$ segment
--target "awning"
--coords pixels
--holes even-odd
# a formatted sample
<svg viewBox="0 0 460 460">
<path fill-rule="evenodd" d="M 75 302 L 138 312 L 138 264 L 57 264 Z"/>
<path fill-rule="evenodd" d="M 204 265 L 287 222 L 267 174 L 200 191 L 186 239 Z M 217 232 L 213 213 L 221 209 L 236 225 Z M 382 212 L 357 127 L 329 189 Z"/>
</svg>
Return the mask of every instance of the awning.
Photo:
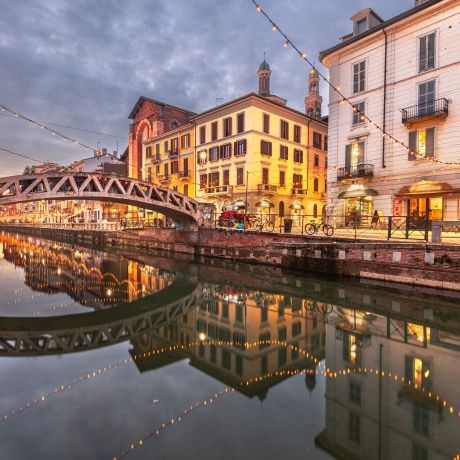
<svg viewBox="0 0 460 460">
<path fill-rule="evenodd" d="M 229 205 L 234 208 L 241 209 L 246 207 L 244 200 L 240 199 L 235 201 Z"/>
<path fill-rule="evenodd" d="M 378 196 L 379 194 L 376 190 L 372 189 L 355 189 L 357 190 L 353 190 L 342 192 L 338 195 L 339 200 L 340 199 L 351 198 L 355 198 L 371 196 Z"/>
<path fill-rule="evenodd" d="M 453 193 L 460 193 L 460 190 L 455 190 L 450 184 L 446 183 L 435 182 L 424 180 L 408 186 L 403 187 L 394 195 L 401 198 L 404 197 L 410 198 L 425 197 L 435 197 Z"/>
<path fill-rule="evenodd" d="M 303 205 L 299 203 L 292 203 L 289 207 L 289 209 L 304 209 L 304 205 Z"/>
<path fill-rule="evenodd" d="M 254 205 L 257 207 L 268 208 L 273 208 L 274 206 L 275 205 L 265 200 L 263 200 L 258 202 Z"/>
</svg>

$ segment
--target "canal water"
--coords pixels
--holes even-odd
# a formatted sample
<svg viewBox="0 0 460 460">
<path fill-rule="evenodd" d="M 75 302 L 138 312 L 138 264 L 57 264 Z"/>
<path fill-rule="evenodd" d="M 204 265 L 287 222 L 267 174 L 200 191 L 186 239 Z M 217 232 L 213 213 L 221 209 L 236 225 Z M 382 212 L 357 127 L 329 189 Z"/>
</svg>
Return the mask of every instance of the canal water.
<svg viewBox="0 0 460 460">
<path fill-rule="evenodd" d="M 282 272 L 278 269 L 226 263 L 222 261 L 193 261 L 156 255 L 135 254 L 129 256 L 13 234 L 0 233 L 0 459 L 8 459 L 314 459 L 453 459 L 460 450 L 460 318 L 459 299 L 347 280 L 335 280 Z"/>
</svg>

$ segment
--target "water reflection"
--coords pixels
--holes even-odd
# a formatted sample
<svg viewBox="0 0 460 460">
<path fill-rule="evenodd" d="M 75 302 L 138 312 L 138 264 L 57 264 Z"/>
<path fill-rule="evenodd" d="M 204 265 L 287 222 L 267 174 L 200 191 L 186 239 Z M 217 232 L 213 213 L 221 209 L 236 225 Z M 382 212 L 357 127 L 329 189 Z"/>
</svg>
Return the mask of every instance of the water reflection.
<svg viewBox="0 0 460 460">
<path fill-rule="evenodd" d="M 27 287 L 44 293 L 64 292 L 85 305 L 93 306 L 85 313 L 43 318 L 0 317 L 0 353 L 2 365 L 12 356 L 23 357 L 24 366 L 29 366 L 28 356 L 67 354 L 68 360 L 77 350 L 89 357 L 99 348 L 125 343 L 123 358 L 110 362 L 106 353 L 96 367 L 85 366 L 80 374 L 65 381 L 57 364 L 52 368 L 54 385 L 40 396 L 21 400 L 15 408 L 2 406 L 6 421 L 37 416 L 33 413 L 56 396 L 110 377 L 107 388 L 123 392 L 113 396 L 113 412 L 123 395 L 136 407 L 135 399 L 151 379 L 163 378 L 174 389 L 184 377 L 184 386 L 153 421 L 151 415 L 137 416 L 139 427 L 122 433 L 105 427 L 104 449 L 95 458 L 112 458 L 124 453 L 136 458 L 151 458 L 153 452 L 144 446 L 157 445 L 156 458 L 183 458 L 174 451 L 173 438 L 161 438 L 160 432 L 225 396 L 229 405 L 214 405 L 212 410 L 234 422 L 229 428 L 237 433 L 245 418 L 258 422 L 246 427 L 253 439 L 263 439 L 263 448 L 243 443 L 240 451 L 218 451 L 218 458 L 240 458 L 252 449 L 254 458 L 269 458 L 284 441 L 272 433 L 250 401 L 266 404 L 273 417 L 266 423 L 283 419 L 287 407 L 292 421 L 276 428 L 278 434 L 290 441 L 283 453 L 298 458 L 306 455 L 303 437 L 313 440 L 307 458 L 417 459 L 454 458 L 460 434 L 460 394 L 455 380 L 460 348 L 460 316 L 457 300 L 412 295 L 378 286 L 290 275 L 274 269 L 224 263 L 188 263 L 140 254 L 130 259 L 87 249 L 7 235 L 0 236 L 4 263 L 23 268 Z M 205 445 L 205 434 L 195 427 L 181 423 L 181 441 L 191 436 Z M 132 385 L 119 389 L 121 369 L 134 365 L 138 373 L 130 376 Z M 213 438 L 224 442 L 229 433 L 220 427 L 223 421 L 211 425 Z M 173 382 L 166 376 L 179 366 L 180 374 Z M 310 412 L 297 412 L 311 398 Z M 239 419 L 231 419 L 228 410 L 239 410 Z M 203 458 L 203 451 L 188 454 L 187 458 Z M 210 388 L 209 395 L 195 395 L 200 388 Z M 303 395 L 292 383 L 302 379 Z M 231 390 L 245 398 L 237 403 Z M 107 289 L 113 292 L 108 300 Z"/>
</svg>

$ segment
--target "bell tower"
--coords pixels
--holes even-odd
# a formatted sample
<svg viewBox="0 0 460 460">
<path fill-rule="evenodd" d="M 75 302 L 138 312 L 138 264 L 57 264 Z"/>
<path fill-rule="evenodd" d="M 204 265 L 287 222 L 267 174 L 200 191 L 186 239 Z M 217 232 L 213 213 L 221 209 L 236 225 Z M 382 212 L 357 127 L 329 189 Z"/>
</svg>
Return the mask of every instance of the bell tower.
<svg viewBox="0 0 460 460">
<path fill-rule="evenodd" d="M 308 88 L 308 94 L 305 98 L 305 110 L 306 114 L 312 118 L 319 119 L 321 118 L 322 97 L 319 92 L 319 75 L 316 69 L 312 68 L 309 73 Z"/>
<path fill-rule="evenodd" d="M 260 64 L 259 69 L 257 74 L 259 79 L 259 95 L 264 96 L 270 96 L 270 78 L 271 72 L 270 67 L 265 58 L 265 52 L 264 54 L 264 61 Z"/>
</svg>

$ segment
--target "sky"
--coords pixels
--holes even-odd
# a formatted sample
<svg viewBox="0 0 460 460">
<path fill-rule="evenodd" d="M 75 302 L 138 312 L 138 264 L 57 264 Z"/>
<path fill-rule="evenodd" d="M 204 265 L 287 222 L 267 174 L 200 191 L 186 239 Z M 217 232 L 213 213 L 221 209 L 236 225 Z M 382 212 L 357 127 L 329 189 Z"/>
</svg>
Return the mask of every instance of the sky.
<svg viewBox="0 0 460 460">
<path fill-rule="evenodd" d="M 92 147 L 105 147 L 110 151 L 126 149 L 130 121 L 128 115 L 139 97 L 143 95 L 197 112 L 202 111 L 257 89 L 257 70 L 265 51 L 272 71 L 270 91 L 287 99 L 289 106 L 304 111 L 303 100 L 307 91 L 308 67 L 291 48 L 283 48 L 283 39 L 257 11 L 250 0 L 0 0 L 0 104 L 35 120 L 99 132 L 99 134 L 54 126 L 49 126 Z M 413 0 L 390 1 L 380 0 L 262 0 L 261 5 L 297 46 L 317 61 L 318 52 L 338 43 L 338 37 L 351 32 L 350 16 L 369 5 L 385 20 L 413 6 Z M 25 121 L 7 116 L 0 110 L 0 147 L 44 161 L 55 161 L 64 165 L 92 155 L 90 151 L 61 139 Z M 0 176 L 20 174 L 31 161 L 0 151 Z M 326 102 L 328 90 L 322 86 L 322 92 Z"/>
</svg>

